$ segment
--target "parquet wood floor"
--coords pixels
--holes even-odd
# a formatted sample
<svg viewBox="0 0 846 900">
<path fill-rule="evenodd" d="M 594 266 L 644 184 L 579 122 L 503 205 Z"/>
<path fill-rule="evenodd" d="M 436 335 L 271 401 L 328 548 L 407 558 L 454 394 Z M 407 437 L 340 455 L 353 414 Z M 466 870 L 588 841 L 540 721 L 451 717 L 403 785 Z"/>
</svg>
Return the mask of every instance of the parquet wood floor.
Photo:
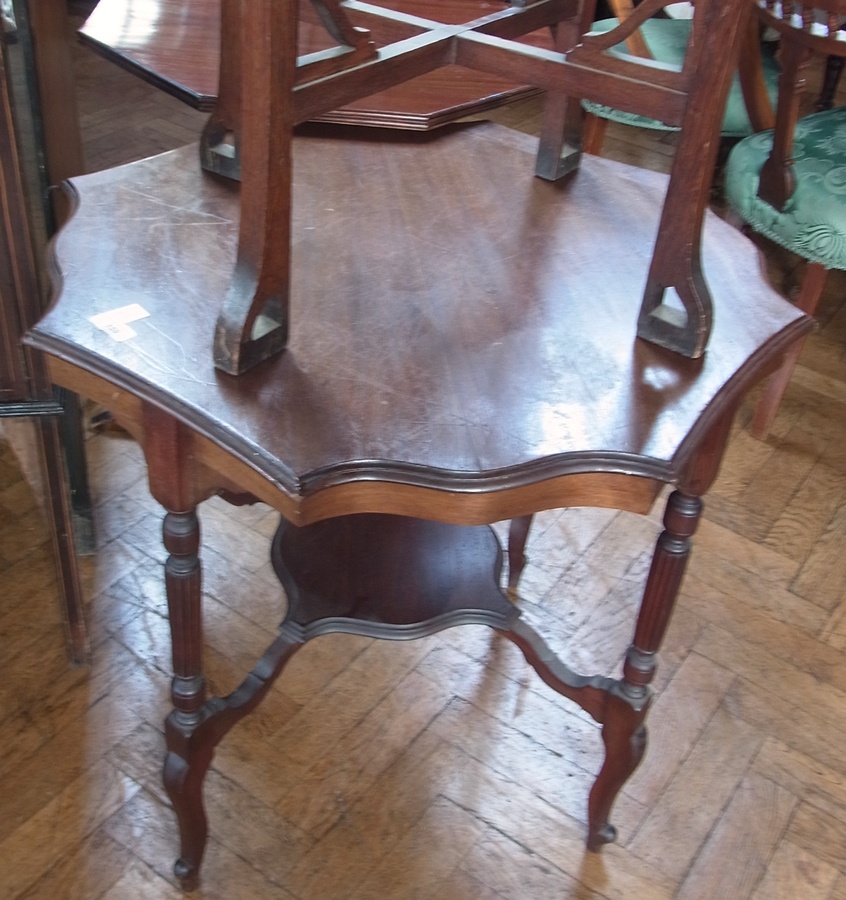
<svg viewBox="0 0 846 900">
<path fill-rule="evenodd" d="M 512 646 L 472 627 L 402 646 L 332 635 L 302 650 L 263 706 L 223 741 L 206 784 L 212 834 L 199 898 L 519 900 L 846 900 L 846 313 L 841 276 L 830 280 L 819 333 L 810 338 L 769 441 L 759 444 L 738 424 L 718 483 L 712 493 L 662 659 L 648 755 L 618 801 L 619 842 L 595 857 L 583 849 L 586 792 L 601 755 L 597 726 L 539 683 Z M 97 517 L 97 554 L 84 562 L 93 650 L 91 668 L 70 669 L 66 660 L 52 570 L 36 501 L 12 447 L 25 446 L 25 426 L 6 426 L 0 449 L 0 565 L 4 587 L 0 618 L 4 673 L 0 696 L 0 898 L 168 898 L 180 895 L 170 873 L 177 831 L 160 783 L 169 668 L 158 509 L 148 494 L 141 455 L 132 441 L 111 432 L 92 434 L 88 446 Z M 572 662 L 590 669 L 618 669 L 658 520 L 604 511 L 572 510 L 541 515 L 531 539 L 521 601 L 542 607 Z M 212 689 L 227 692 L 273 634 L 284 603 L 268 563 L 268 541 L 277 520 L 264 506 L 238 510 L 212 501 L 204 511 L 207 660 Z M 77 54 L 81 117 L 90 169 L 129 160 L 193 139 L 203 118 L 81 49 Z M 652 167 L 667 167 L 673 138 L 620 131 L 610 134 L 605 151 Z M 502 121 L 530 130 L 537 125 L 537 106 L 530 103 L 501 112 Z M 775 270 L 789 272 L 790 264 L 773 256 Z"/>
</svg>

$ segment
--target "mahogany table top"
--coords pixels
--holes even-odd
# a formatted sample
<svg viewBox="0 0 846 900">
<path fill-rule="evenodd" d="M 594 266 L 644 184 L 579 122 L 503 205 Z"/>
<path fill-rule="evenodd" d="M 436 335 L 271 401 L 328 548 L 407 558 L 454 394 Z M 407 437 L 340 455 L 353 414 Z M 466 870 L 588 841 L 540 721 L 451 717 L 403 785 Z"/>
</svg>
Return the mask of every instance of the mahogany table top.
<svg viewBox="0 0 846 900">
<path fill-rule="evenodd" d="M 673 481 L 700 437 L 811 323 L 763 282 L 755 248 L 732 227 L 709 214 L 704 233 L 703 264 L 715 304 L 715 326 L 705 358 L 692 361 L 635 338 L 634 330 L 667 178 L 604 159 L 586 156 L 574 177 L 554 184 L 532 177 L 535 140 L 487 123 L 384 141 L 354 131 L 338 141 L 324 128 L 295 140 L 292 320 L 289 348 L 241 377 L 225 375 L 212 366 L 212 338 L 219 305 L 232 270 L 237 237 L 237 187 L 200 171 L 195 146 L 73 180 L 78 210 L 55 244 L 55 262 L 63 283 L 59 301 L 32 333 L 30 341 L 53 356 L 53 379 L 106 403 L 144 439 L 138 399 L 168 412 L 197 435 L 196 454 L 218 472 L 239 470 L 238 482 L 297 522 L 365 510 L 429 516 L 449 521 L 492 521 L 543 508 L 587 503 L 646 508 L 653 494 L 590 497 L 590 473 L 619 475 L 624 484 Z M 126 325 L 134 334 L 124 341 L 92 323 L 91 317 L 135 304 L 149 314 Z"/>
<path fill-rule="evenodd" d="M 101 0 L 79 31 L 82 40 L 101 54 L 196 108 L 212 110 L 218 91 L 220 24 L 220 0 Z M 322 116 L 321 120 L 339 123 L 427 130 L 537 92 L 535 88 L 453 64 L 388 89 Z M 496 0 L 381 0 L 378 5 L 450 25 L 472 21 L 506 4 Z M 324 28 L 303 23 L 300 30 L 300 53 L 306 53 L 326 48 L 327 36 Z M 551 39 L 545 30 L 525 37 L 527 43 L 551 49 Z M 378 47 L 390 42 L 375 29 L 371 34 Z M 357 20 L 354 10 L 349 13 L 354 24 Z"/>
</svg>

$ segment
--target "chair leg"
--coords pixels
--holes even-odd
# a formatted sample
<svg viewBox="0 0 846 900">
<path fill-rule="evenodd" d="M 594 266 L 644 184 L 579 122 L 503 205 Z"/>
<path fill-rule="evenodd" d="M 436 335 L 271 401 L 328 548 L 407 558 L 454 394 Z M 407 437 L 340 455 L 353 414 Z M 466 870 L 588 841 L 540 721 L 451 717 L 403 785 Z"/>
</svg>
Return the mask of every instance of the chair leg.
<svg viewBox="0 0 846 900">
<path fill-rule="evenodd" d="M 589 113 L 585 114 L 582 144 L 583 152 L 595 155 L 600 155 L 607 127 L 608 120 L 599 117 Z"/>
<path fill-rule="evenodd" d="M 816 112 L 829 109 L 834 105 L 834 97 L 838 87 L 844 66 L 845 59 L 841 56 L 831 55 L 827 58 L 824 74 L 824 78 L 821 91 L 815 107 Z"/>
<path fill-rule="evenodd" d="M 756 409 L 750 428 L 752 436 L 760 440 L 766 439 L 779 407 L 783 396 L 798 361 L 805 340 L 801 340 L 793 345 L 786 355 L 781 366 L 768 380 L 764 393 Z M 807 262 L 796 306 L 809 315 L 815 314 L 823 290 L 828 270 L 819 263 Z"/>
</svg>

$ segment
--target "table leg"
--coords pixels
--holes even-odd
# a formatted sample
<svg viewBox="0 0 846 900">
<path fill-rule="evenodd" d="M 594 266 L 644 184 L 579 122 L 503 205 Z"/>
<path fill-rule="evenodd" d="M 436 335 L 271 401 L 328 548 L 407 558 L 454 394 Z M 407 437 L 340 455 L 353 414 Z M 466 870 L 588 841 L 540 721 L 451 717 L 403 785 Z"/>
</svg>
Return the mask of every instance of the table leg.
<svg viewBox="0 0 846 900">
<path fill-rule="evenodd" d="M 605 761 L 591 791 L 589 802 L 589 849 L 596 850 L 616 837 L 616 830 L 608 821 L 611 808 L 619 791 L 641 761 L 646 745 L 646 730 L 644 722 L 651 698 L 650 687 L 657 665 L 657 653 L 666 631 L 690 552 L 691 538 L 697 526 L 702 507 L 701 499 L 676 490 L 669 498 L 664 517 L 664 529 L 658 539 L 636 625 L 634 640 L 627 653 L 622 680 L 617 690 L 609 694 L 603 713 L 603 739 L 606 750 Z"/>
<path fill-rule="evenodd" d="M 167 512 L 163 527 L 163 541 L 169 554 L 165 567 L 165 578 L 172 639 L 173 675 L 171 693 L 174 708 L 166 723 L 167 754 L 164 769 L 164 783 L 179 822 L 182 854 L 175 867 L 175 874 L 185 882 L 195 879 L 206 841 L 207 825 L 202 800 L 202 783 L 212 757 L 213 747 L 199 747 L 192 739 L 196 728 L 202 720 L 205 697 L 205 684 L 202 667 L 201 567 L 199 556 L 200 532 L 196 509 L 185 512 Z"/>
<path fill-rule="evenodd" d="M 646 749 L 647 733 L 644 721 L 651 698 L 645 698 L 642 704 L 632 703 L 629 698 L 611 693 L 608 697 L 604 712 L 605 718 L 602 730 L 605 753 L 603 765 L 589 794 L 588 807 L 588 833 L 587 844 L 589 851 L 598 852 L 605 844 L 617 840 L 617 830 L 609 821 L 611 808 L 620 790 L 639 764 Z"/>
<path fill-rule="evenodd" d="M 165 578 L 172 637 L 173 670 L 172 693 L 175 720 L 182 726 L 198 725 L 205 697 L 205 684 L 202 668 L 201 570 L 199 555 L 200 529 L 195 509 L 179 513 L 169 512 L 165 517 L 163 528 L 164 545 L 169 554 L 165 567 Z"/>
<path fill-rule="evenodd" d="M 165 724 L 167 750 L 163 775 L 165 787 L 174 809 L 180 833 L 180 856 L 174 867 L 175 874 L 186 891 L 196 886 L 207 839 L 207 820 L 203 800 L 203 783 L 217 745 L 233 726 L 256 707 L 266 694 L 286 664 L 304 642 L 302 631 L 295 626 L 284 627 L 240 686 L 228 696 L 207 698 L 202 666 L 202 584 L 199 551 L 200 533 L 196 510 L 168 512 L 164 521 L 163 534 L 168 556 L 165 572 L 173 655 L 172 703 L 174 707 Z"/>
<path fill-rule="evenodd" d="M 174 712 L 166 720 L 165 732 L 168 750 L 165 759 L 163 774 L 164 784 L 176 815 L 180 836 L 180 855 L 174 865 L 174 873 L 186 890 L 192 890 L 198 883 L 198 875 L 207 839 L 208 828 L 202 793 L 204 780 L 213 756 L 214 744 L 203 745 L 202 741 L 192 740 L 194 734 L 181 728 Z"/>
</svg>

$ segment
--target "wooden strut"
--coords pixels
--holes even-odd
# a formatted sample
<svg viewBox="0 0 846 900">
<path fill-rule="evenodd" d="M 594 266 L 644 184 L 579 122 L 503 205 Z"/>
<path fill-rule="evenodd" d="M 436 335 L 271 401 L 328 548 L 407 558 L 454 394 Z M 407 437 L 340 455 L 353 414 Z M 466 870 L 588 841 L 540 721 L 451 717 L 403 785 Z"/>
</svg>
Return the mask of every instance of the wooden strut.
<svg viewBox="0 0 846 900">
<path fill-rule="evenodd" d="M 538 0 L 534 3 L 518 2 L 485 18 L 457 26 L 414 19 L 418 34 L 377 51 L 366 30 L 352 26 L 347 9 L 372 18 L 400 21 L 390 10 L 364 3 L 311 0 L 310 8 L 340 47 L 297 60 L 298 4 L 222 0 L 220 97 L 201 138 L 200 162 L 209 172 L 242 180 L 242 213 L 235 270 L 217 322 L 213 350 L 216 368 L 237 375 L 285 349 L 288 337 L 291 224 L 291 134 L 295 125 L 328 110 L 451 63 L 513 78 L 548 90 L 535 173 L 553 181 L 577 170 L 581 151 L 579 96 L 677 122 L 682 129 L 636 330 L 640 337 L 694 359 L 704 354 L 711 331 L 711 303 L 699 256 L 701 230 L 718 143 L 719 125 L 740 45 L 748 4 L 702 0 L 697 4 L 692 40 L 682 72 L 665 71 L 635 57 L 623 59 L 605 54 L 610 37 L 584 35 L 594 12 L 595 0 Z M 543 51 L 512 40 L 538 27 L 552 28 L 556 52 Z M 618 42 L 631 38 L 632 20 L 619 28 Z M 719 66 L 706 64 L 716 52 L 725 63 Z M 662 5 L 664 0 L 650 0 L 649 9 Z M 674 291 L 681 306 L 666 295 Z"/>
</svg>

